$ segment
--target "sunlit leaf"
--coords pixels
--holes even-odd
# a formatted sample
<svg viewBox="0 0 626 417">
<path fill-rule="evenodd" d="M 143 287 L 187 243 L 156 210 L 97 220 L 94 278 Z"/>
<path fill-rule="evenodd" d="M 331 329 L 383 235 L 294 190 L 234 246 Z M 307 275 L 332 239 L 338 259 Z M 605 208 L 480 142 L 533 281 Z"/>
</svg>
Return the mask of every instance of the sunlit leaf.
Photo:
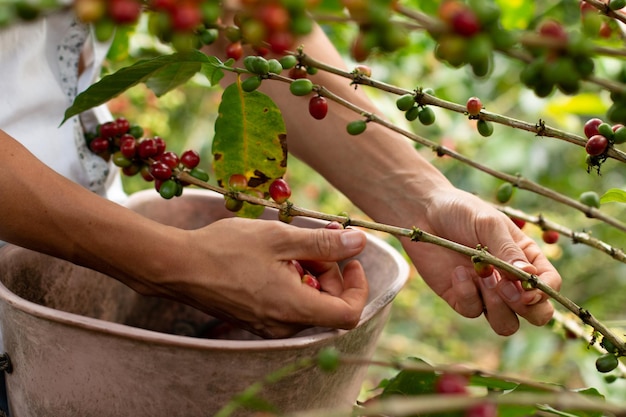
<svg viewBox="0 0 626 417">
<path fill-rule="evenodd" d="M 225 88 L 219 108 L 219 114 L 215 124 L 215 136 L 213 142 L 214 170 L 219 184 L 224 186 L 232 174 L 242 174 L 247 177 L 249 186 L 263 193 L 267 192 L 271 180 L 282 177 L 286 171 L 287 159 L 286 128 L 280 111 L 270 97 L 258 91 L 247 93 L 242 90 L 240 80 Z M 244 211 L 238 214 L 248 217 L 256 217 L 262 213 L 262 206 L 248 207 L 244 205 Z"/>
<path fill-rule="evenodd" d="M 600 201 L 601 204 L 614 202 L 621 203 L 626 203 L 626 191 L 621 189 L 613 188 L 608 190 L 605 194 L 601 196 Z"/>
<path fill-rule="evenodd" d="M 208 56 L 198 51 L 189 51 L 143 60 L 104 77 L 99 81 L 77 96 L 72 106 L 66 110 L 63 122 L 75 115 L 107 102 L 135 85 L 144 82 L 154 91 L 157 96 L 161 96 L 186 82 L 197 72 L 202 72 L 211 83 L 217 83 L 223 74 L 219 67 L 220 63 L 217 58 Z"/>
</svg>

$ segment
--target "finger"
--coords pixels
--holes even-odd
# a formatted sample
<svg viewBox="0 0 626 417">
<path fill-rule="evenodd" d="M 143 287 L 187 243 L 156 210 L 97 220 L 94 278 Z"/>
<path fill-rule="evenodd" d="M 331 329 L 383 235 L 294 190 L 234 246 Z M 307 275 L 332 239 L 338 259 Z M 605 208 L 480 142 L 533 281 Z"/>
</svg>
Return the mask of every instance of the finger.
<svg viewBox="0 0 626 417">
<path fill-rule="evenodd" d="M 496 290 L 499 282 L 506 282 L 513 283 L 510 281 L 501 279 L 498 271 L 494 271 L 493 278 L 483 278 L 478 280 L 483 301 L 486 310 L 485 315 L 490 325 L 495 332 L 500 335 L 507 336 L 514 334 L 519 328 L 519 320 L 516 313 L 514 312 Z"/>
<path fill-rule="evenodd" d="M 342 230 L 321 228 L 319 229 L 311 229 L 299 228 L 290 226 L 288 229 L 283 229 L 288 233 L 282 233 L 280 238 L 274 239 L 273 243 L 277 252 L 289 259 L 329 261 L 336 261 L 345 259 L 356 255 L 362 251 L 366 244 L 366 235 L 361 231 L 354 229 L 348 229 Z"/>
<path fill-rule="evenodd" d="M 538 245 L 530 239 L 521 246 L 530 262 L 535 266 L 537 278 L 545 284 L 558 292 L 561 286 L 562 280 L 560 276 L 554 267 L 541 251 Z M 546 301 L 548 298 L 547 294 L 537 290 L 532 290 L 522 295 L 522 304 L 531 306 Z"/>
<path fill-rule="evenodd" d="M 460 314 L 469 318 L 474 318 L 481 315 L 484 308 L 483 301 L 474 281 L 472 278 L 473 274 L 473 270 L 459 265 L 453 272 L 452 287 L 453 295 L 451 298 L 445 297 L 443 298 L 454 300 L 452 307 Z"/>
<path fill-rule="evenodd" d="M 328 267 L 325 271 L 321 272 L 319 270 L 315 271 L 317 278 L 320 283 L 322 290 L 334 296 L 340 296 L 344 289 L 343 276 L 337 263 L 332 263 L 332 265 L 327 265 Z"/>
<path fill-rule="evenodd" d="M 545 294 L 538 290 L 525 291 L 521 286 L 520 281 L 510 281 L 505 279 L 500 282 L 497 289 L 498 293 L 506 300 L 507 304 L 515 313 L 524 318 L 532 324 L 539 326 L 546 325 L 553 316 L 554 312 L 553 306 L 549 300 L 545 298 Z"/>
<path fill-rule="evenodd" d="M 343 271 L 343 289 L 338 296 L 334 296 L 328 293 L 322 292 L 317 293 L 316 296 L 307 297 L 304 301 L 303 309 L 307 311 L 308 316 L 312 318 L 311 323 L 318 326 L 346 329 L 354 328 L 358 323 L 367 300 L 369 290 L 367 281 L 364 270 L 358 261 L 351 261 L 345 267 Z"/>
</svg>

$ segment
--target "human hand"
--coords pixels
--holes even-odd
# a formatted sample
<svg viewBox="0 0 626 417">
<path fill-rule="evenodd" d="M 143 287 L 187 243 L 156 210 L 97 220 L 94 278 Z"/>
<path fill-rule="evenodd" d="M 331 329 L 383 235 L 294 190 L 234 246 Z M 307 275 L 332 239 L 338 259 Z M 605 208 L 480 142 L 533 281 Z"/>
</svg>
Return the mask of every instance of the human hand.
<svg viewBox="0 0 626 417">
<path fill-rule="evenodd" d="M 469 257 L 436 245 L 411 242 L 405 242 L 404 247 L 421 275 L 431 288 L 460 314 L 466 317 L 477 317 L 484 313 L 493 330 L 500 335 L 511 335 L 519 329 L 519 315 L 535 325 L 545 325 L 555 312 L 546 294 L 536 289 L 525 291 L 516 277 L 497 270 L 488 278 L 478 278 Z M 561 277 L 544 255 L 536 243 L 519 229 L 508 217 L 477 197 L 453 187 L 434 191 L 430 199 L 423 224 L 416 225 L 425 231 L 470 247 L 475 247 L 479 244 L 487 248 L 491 254 L 537 277 L 555 290 L 560 290 Z"/>
<path fill-rule="evenodd" d="M 219 220 L 205 228 L 183 232 L 182 246 L 175 246 L 181 255 L 176 265 L 167 266 L 168 272 L 155 280 L 162 295 L 185 302 L 215 316 L 232 321 L 261 336 L 273 338 L 288 337 L 309 326 L 318 326 L 349 329 L 357 325 L 368 296 L 368 285 L 363 269 L 358 261 L 349 261 L 342 270 L 336 262 L 356 255 L 365 247 L 366 239 L 364 233 L 353 229 L 340 230 L 299 228 L 279 222 L 238 218 Z M 319 279 L 323 291 L 317 290 L 302 282 L 299 273 L 291 260 L 298 260 Z"/>
</svg>

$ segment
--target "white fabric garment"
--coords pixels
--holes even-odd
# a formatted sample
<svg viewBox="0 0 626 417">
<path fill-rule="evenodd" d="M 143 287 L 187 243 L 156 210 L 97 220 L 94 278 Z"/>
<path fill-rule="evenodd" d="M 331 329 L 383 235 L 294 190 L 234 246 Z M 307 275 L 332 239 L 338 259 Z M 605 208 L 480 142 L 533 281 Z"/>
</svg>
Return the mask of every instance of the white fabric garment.
<svg viewBox="0 0 626 417">
<path fill-rule="evenodd" d="M 65 111 L 71 104 L 76 93 L 84 90 L 92 83 L 97 75 L 108 46 L 93 41 L 88 28 L 76 22 L 73 14 L 69 11 L 56 13 L 32 22 L 13 25 L 0 30 L 0 128 L 27 147 L 35 156 L 60 174 L 99 194 L 119 202 L 125 199 L 119 178 L 119 170 L 90 152 L 82 139 L 81 124 L 77 117 L 61 124 Z M 83 124 L 88 129 L 93 129 L 95 125 L 113 119 L 105 107 L 101 107 L 81 116 Z M 75 77 L 77 73 L 79 55 L 82 49 L 85 69 L 77 83 Z"/>
</svg>

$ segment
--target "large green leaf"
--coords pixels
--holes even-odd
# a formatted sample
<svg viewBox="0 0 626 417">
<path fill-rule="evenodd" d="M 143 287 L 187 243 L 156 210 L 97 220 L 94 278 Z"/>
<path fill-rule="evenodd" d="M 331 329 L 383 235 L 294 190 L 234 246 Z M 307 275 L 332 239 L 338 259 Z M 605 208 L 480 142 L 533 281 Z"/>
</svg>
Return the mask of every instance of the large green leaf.
<svg viewBox="0 0 626 417">
<path fill-rule="evenodd" d="M 434 392 L 434 388 L 437 377 L 436 371 L 418 371 L 409 369 L 400 371 L 397 375 L 388 381 L 380 397 L 387 397 L 393 395 L 414 395 L 431 394 Z M 427 365 L 427 363 L 421 359 L 417 358 L 408 358 L 422 365 Z"/>
<path fill-rule="evenodd" d="M 199 72 L 206 76 L 211 85 L 216 85 L 223 76 L 221 68 L 223 64 L 215 57 L 207 56 L 200 51 L 193 51 L 176 53 L 157 57 L 152 59 L 142 60 L 128 67 L 123 68 L 116 72 L 106 76 L 77 96 L 71 107 L 66 110 L 63 122 L 73 116 L 99 105 L 103 104 L 132 87 L 143 82 L 154 91 L 157 96 L 161 96 L 186 82 L 195 74 Z"/>
<path fill-rule="evenodd" d="M 611 188 L 601 197 L 600 201 L 602 204 L 611 202 L 626 203 L 626 191 L 616 188 Z"/>
<path fill-rule="evenodd" d="M 266 194 L 271 180 L 284 176 L 287 164 L 286 128 L 280 111 L 270 97 L 258 91 L 243 92 L 239 78 L 236 82 L 227 87 L 223 93 L 215 126 L 215 134 L 213 142 L 214 170 L 218 183 L 223 186 L 232 174 L 244 174 L 248 179 L 248 185 Z M 245 205 L 244 210 L 238 213 L 246 217 L 256 217 L 262 213 L 262 208 Z"/>
</svg>

